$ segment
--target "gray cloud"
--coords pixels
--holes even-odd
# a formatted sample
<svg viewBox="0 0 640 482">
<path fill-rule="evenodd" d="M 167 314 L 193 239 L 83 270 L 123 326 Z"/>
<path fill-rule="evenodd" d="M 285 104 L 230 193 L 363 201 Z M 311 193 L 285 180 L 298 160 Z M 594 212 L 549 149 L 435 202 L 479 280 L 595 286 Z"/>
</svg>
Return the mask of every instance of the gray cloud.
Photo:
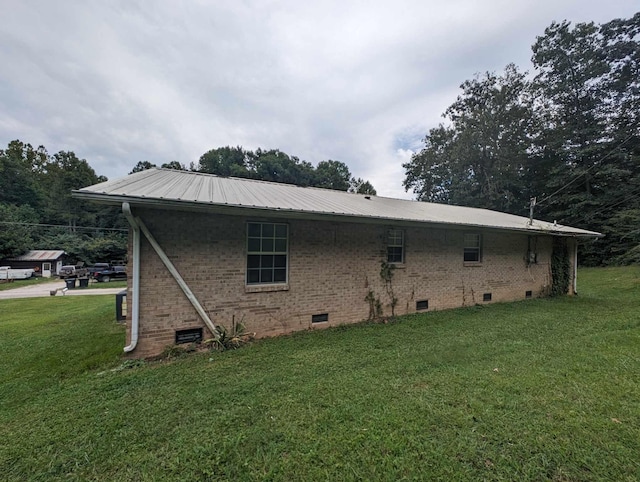
<svg viewBox="0 0 640 482">
<path fill-rule="evenodd" d="M 551 1 L 523 2 L 458 0 L 446 2 L 402 1 L 391 2 L 197 1 L 46 2 L 2 0 L 3 21 L 0 25 L 0 143 L 16 139 L 44 145 L 52 152 L 70 149 L 89 161 L 98 173 L 113 177 L 125 175 L 139 160 L 194 162 L 208 149 L 225 145 L 276 148 L 314 163 L 327 159 L 344 160 L 356 176 L 370 179 L 383 196 L 410 197 L 402 188 L 402 165 L 420 145 L 428 129 L 442 121 L 440 115 L 458 94 L 458 85 L 478 72 L 501 70 L 511 61 L 528 70 L 531 44 L 553 20 L 601 21 L 631 16 L 637 8 L 633 0 L 617 0 L 609 2 Z"/>
</svg>

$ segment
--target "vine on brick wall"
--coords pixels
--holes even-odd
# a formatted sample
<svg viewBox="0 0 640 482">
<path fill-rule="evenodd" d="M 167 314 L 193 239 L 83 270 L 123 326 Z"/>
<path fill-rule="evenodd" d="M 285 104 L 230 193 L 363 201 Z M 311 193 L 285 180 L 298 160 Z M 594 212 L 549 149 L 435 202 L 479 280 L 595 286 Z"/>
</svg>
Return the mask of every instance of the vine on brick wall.
<svg viewBox="0 0 640 482">
<path fill-rule="evenodd" d="M 369 315 L 368 319 L 370 321 L 379 319 L 382 315 L 383 311 L 381 302 L 379 298 L 375 296 L 375 293 L 371 290 L 369 290 L 367 295 L 365 299 L 369 306 Z"/>
<path fill-rule="evenodd" d="M 570 278 L 570 270 L 571 266 L 567 244 L 565 239 L 556 238 L 554 241 L 551 259 L 552 282 L 550 296 L 559 296 L 567 294 L 569 290 Z"/>
<path fill-rule="evenodd" d="M 391 308 L 391 316 L 395 318 L 395 308 L 398 302 L 398 299 L 395 295 L 393 285 L 393 278 L 395 269 L 395 265 L 389 263 L 383 260 L 381 262 L 381 266 L 380 275 L 385 284 L 385 289 L 389 297 L 390 302 L 389 305 Z"/>
</svg>

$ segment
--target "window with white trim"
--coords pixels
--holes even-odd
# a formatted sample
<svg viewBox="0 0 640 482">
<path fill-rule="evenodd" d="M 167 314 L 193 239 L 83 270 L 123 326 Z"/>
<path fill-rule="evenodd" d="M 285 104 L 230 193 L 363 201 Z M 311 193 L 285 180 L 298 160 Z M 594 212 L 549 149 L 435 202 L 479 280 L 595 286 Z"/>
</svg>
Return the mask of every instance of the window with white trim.
<svg viewBox="0 0 640 482">
<path fill-rule="evenodd" d="M 387 263 L 404 263 L 404 234 L 403 230 L 397 229 L 388 229 L 387 232 Z"/>
<path fill-rule="evenodd" d="M 482 261 L 482 238 L 481 234 L 477 233 L 464 233 L 464 251 L 463 249 L 464 257 L 464 262 L 478 262 L 478 263 Z"/>
<path fill-rule="evenodd" d="M 247 262 L 246 281 L 247 285 L 262 284 L 287 283 L 288 256 L 288 225 L 279 223 L 261 223 L 249 222 L 247 226 Z"/>
</svg>

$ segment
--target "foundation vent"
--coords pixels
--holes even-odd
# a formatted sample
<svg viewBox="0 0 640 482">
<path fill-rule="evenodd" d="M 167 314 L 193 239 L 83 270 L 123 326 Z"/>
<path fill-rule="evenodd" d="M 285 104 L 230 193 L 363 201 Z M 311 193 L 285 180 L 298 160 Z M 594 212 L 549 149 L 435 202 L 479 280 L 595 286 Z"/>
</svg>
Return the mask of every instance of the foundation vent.
<svg viewBox="0 0 640 482">
<path fill-rule="evenodd" d="M 487 302 L 492 300 L 492 293 L 484 293 L 483 296 L 483 302 Z"/>
<path fill-rule="evenodd" d="M 425 310 L 429 309 L 428 308 L 428 300 L 422 300 L 416 302 L 416 311 Z"/>
<path fill-rule="evenodd" d="M 321 313 L 323 314 L 318 314 L 312 315 L 312 323 L 315 323 L 328 322 L 328 313 Z"/>
<path fill-rule="evenodd" d="M 202 342 L 203 328 L 194 328 L 193 329 L 177 330 L 175 333 L 175 344 L 182 344 L 198 342 Z"/>
<path fill-rule="evenodd" d="M 532 291 L 530 290 L 525 292 L 525 298 L 532 298 Z"/>
</svg>

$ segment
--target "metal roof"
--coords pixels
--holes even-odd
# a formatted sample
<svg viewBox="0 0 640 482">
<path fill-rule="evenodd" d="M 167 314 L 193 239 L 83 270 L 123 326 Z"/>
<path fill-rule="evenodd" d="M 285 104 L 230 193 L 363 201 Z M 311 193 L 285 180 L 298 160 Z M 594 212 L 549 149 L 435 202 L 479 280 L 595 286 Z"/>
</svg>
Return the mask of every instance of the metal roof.
<svg viewBox="0 0 640 482">
<path fill-rule="evenodd" d="M 75 197 L 114 204 L 128 201 L 132 206 L 149 205 L 187 209 L 205 208 L 220 213 L 255 215 L 274 215 L 280 217 L 326 219 L 330 217 L 345 221 L 362 222 L 378 221 L 468 226 L 584 237 L 599 237 L 600 233 L 538 220 L 529 225 L 529 218 L 483 209 L 356 194 L 339 191 L 254 180 L 219 176 L 195 172 L 153 168 L 74 191 Z"/>
<path fill-rule="evenodd" d="M 11 261 L 47 261 L 56 260 L 64 255 L 66 251 L 60 250 L 32 250 L 22 255 L 17 257 L 11 258 Z"/>
</svg>

